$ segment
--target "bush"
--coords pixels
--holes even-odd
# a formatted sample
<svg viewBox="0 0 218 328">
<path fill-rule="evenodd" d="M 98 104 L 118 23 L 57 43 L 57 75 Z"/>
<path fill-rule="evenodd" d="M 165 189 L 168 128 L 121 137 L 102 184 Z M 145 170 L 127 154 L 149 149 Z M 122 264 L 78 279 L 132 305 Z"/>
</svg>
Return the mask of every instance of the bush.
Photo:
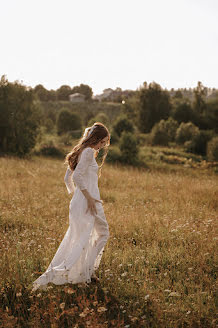
<svg viewBox="0 0 218 328">
<path fill-rule="evenodd" d="M 0 150 L 4 153 L 12 153 L 20 156 L 24 156 L 32 150 L 36 144 L 39 132 L 40 118 L 41 114 L 38 106 L 34 102 L 34 98 L 33 91 L 22 85 L 17 82 L 11 83 L 3 76 L 0 80 Z"/>
<path fill-rule="evenodd" d="M 109 122 L 109 120 L 108 116 L 104 113 L 100 113 L 102 112 L 99 113 L 94 117 L 89 120 L 88 125 L 88 126 L 92 126 L 95 122 L 99 122 L 107 126 Z"/>
<path fill-rule="evenodd" d="M 165 126 L 164 120 L 159 121 L 161 122 L 155 124 L 152 129 L 151 131 L 150 138 L 152 145 L 163 145 L 167 146 L 169 141 L 169 137 Z"/>
<path fill-rule="evenodd" d="M 217 136 L 213 138 L 208 142 L 207 147 L 207 156 L 208 160 L 213 161 L 218 161 L 218 136 Z"/>
<path fill-rule="evenodd" d="M 151 138 L 150 134 L 140 133 L 137 135 L 138 143 L 140 146 L 150 145 L 151 143 Z"/>
<path fill-rule="evenodd" d="M 195 114 L 192 109 L 191 105 L 187 102 L 183 102 L 185 101 L 178 103 L 175 107 L 172 112 L 172 116 L 179 124 L 183 122 L 186 123 L 192 121 L 192 123 L 195 119 Z"/>
<path fill-rule="evenodd" d="M 57 120 L 57 129 L 58 135 L 60 135 L 69 131 L 78 130 L 80 130 L 82 126 L 81 119 L 79 115 L 75 113 L 70 112 L 69 110 L 63 109 L 62 109 L 59 114 Z"/>
<path fill-rule="evenodd" d="M 179 144 L 183 144 L 187 141 L 191 141 L 192 140 L 200 134 L 199 128 L 192 123 L 190 122 L 186 123 L 182 122 L 178 128 L 176 132 L 176 138 L 175 138 L 177 143 Z"/>
<path fill-rule="evenodd" d="M 106 160 L 106 162 L 111 163 L 121 162 L 121 153 L 118 147 L 112 147 L 114 148 L 110 148 L 107 155 Z"/>
<path fill-rule="evenodd" d="M 129 120 L 128 119 L 125 115 L 122 115 L 118 117 L 114 125 L 113 126 L 114 131 L 118 136 L 119 137 L 121 136 L 122 132 L 126 131 L 127 132 L 133 133 L 134 131 L 134 127 L 133 123 Z"/>
<path fill-rule="evenodd" d="M 48 142 L 50 143 L 44 144 L 42 145 L 38 153 L 40 155 L 52 157 L 56 157 L 59 158 L 64 157 L 64 153 L 61 150 L 56 147 L 52 141 Z"/>
<path fill-rule="evenodd" d="M 115 132 L 113 128 L 112 129 L 112 130 L 110 134 L 110 138 L 111 136 L 110 141 L 111 144 L 115 144 L 119 142 L 119 137 L 116 132 Z"/>
<path fill-rule="evenodd" d="M 186 141 L 184 145 L 187 152 L 189 152 L 205 156 L 207 151 L 207 143 L 212 139 L 213 135 L 213 131 L 204 130 L 200 130 L 200 133 L 195 136 L 194 137 L 192 140 L 188 141 Z"/>
<path fill-rule="evenodd" d="M 120 148 L 122 159 L 122 161 L 128 164 L 134 164 L 137 162 L 138 158 L 138 153 L 139 151 L 136 137 L 132 133 L 123 131 L 120 140 Z"/>
<path fill-rule="evenodd" d="M 170 141 L 174 141 L 177 128 L 178 128 L 178 124 L 174 119 L 170 118 L 167 120 L 161 120 L 160 122 L 156 123 L 152 129 L 150 137 L 151 139 L 151 143 L 154 145 L 160 145 L 167 146 Z"/>
</svg>

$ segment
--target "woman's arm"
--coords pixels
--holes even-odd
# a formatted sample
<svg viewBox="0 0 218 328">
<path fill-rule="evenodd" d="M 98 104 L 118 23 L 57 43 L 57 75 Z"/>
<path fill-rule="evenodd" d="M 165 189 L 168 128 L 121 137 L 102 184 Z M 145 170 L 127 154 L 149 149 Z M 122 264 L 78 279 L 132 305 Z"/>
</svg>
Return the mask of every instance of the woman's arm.
<svg viewBox="0 0 218 328">
<path fill-rule="evenodd" d="M 96 201 L 101 202 L 101 200 L 97 200 L 91 196 L 87 189 L 86 181 L 85 180 L 84 175 L 86 172 L 93 159 L 94 154 L 92 149 L 90 147 L 86 148 L 82 151 L 81 157 L 73 173 L 73 179 L 77 186 L 81 191 L 87 200 L 88 204 L 88 205 L 86 213 L 90 210 L 91 214 L 93 214 L 93 215 L 97 213 L 95 203 Z"/>
<path fill-rule="evenodd" d="M 64 179 L 65 184 L 68 192 L 69 194 L 74 192 L 75 186 L 74 188 L 74 184 L 72 178 L 72 174 L 73 174 L 72 170 L 68 167 L 66 171 L 66 173 Z"/>
</svg>

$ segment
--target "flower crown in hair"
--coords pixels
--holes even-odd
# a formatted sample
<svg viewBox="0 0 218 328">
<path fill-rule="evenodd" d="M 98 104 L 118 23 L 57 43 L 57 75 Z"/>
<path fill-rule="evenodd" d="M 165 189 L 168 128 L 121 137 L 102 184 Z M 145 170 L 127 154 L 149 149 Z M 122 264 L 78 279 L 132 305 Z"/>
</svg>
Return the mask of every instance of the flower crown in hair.
<svg viewBox="0 0 218 328">
<path fill-rule="evenodd" d="M 90 136 L 93 131 L 96 127 L 96 125 L 93 125 L 88 133 L 88 136 Z"/>
<path fill-rule="evenodd" d="M 88 130 L 88 132 L 87 136 L 88 138 L 96 127 L 96 125 L 94 125 L 91 127 L 86 128 L 83 136 L 85 137 L 85 136 Z"/>
</svg>

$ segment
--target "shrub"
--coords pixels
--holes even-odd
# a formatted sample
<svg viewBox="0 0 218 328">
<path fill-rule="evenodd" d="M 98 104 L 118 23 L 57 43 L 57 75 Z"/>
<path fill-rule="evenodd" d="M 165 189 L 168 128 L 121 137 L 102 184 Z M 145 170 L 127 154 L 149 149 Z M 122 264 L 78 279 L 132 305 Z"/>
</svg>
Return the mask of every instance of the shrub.
<svg viewBox="0 0 218 328">
<path fill-rule="evenodd" d="M 184 102 L 179 102 L 175 107 L 172 112 L 172 116 L 179 124 L 183 122 L 188 123 L 186 122 L 194 121 L 195 117 L 195 115 L 190 104 L 188 102 L 182 101 Z"/>
<path fill-rule="evenodd" d="M 127 132 L 123 131 L 120 140 L 120 147 L 122 159 L 122 161 L 128 164 L 134 164 L 137 162 L 139 149 L 138 148 L 137 140 L 134 134 Z"/>
<path fill-rule="evenodd" d="M 218 136 L 217 136 L 213 138 L 208 142 L 207 147 L 207 156 L 208 160 L 213 161 L 218 161 Z"/>
<path fill-rule="evenodd" d="M 167 146 L 170 141 L 174 141 L 177 128 L 178 128 L 178 124 L 174 119 L 170 118 L 167 120 L 162 120 L 154 125 L 151 132 L 151 143 L 154 145 L 163 145 Z"/>
<path fill-rule="evenodd" d="M 195 136 L 194 137 L 192 140 L 188 141 L 186 141 L 184 145 L 187 152 L 190 152 L 205 156 L 207 151 L 207 143 L 212 139 L 213 135 L 213 131 L 204 130 L 200 130 L 200 133 Z"/>
<path fill-rule="evenodd" d="M 191 141 L 193 138 L 200 134 L 199 128 L 192 123 L 190 122 L 186 123 L 182 122 L 178 128 L 176 132 L 176 138 L 175 138 L 177 143 L 179 144 L 183 144 L 187 141 Z"/>
<path fill-rule="evenodd" d="M 121 153 L 118 147 L 112 147 L 114 148 L 110 148 L 107 155 L 106 160 L 106 162 L 111 163 L 121 162 Z"/>
<path fill-rule="evenodd" d="M 140 133 L 137 135 L 138 143 L 140 146 L 149 145 L 151 144 L 151 138 L 150 134 Z"/>
<path fill-rule="evenodd" d="M 127 132 L 133 133 L 134 131 L 134 127 L 133 123 L 129 120 L 128 119 L 125 115 L 122 115 L 118 117 L 114 125 L 113 126 L 114 131 L 118 136 L 119 137 L 121 136 L 122 132 L 126 131 Z"/>
<path fill-rule="evenodd" d="M 112 129 L 110 135 L 111 139 L 110 137 L 110 142 L 111 144 L 115 144 L 119 142 L 119 137 L 116 132 L 115 132 L 113 128 Z"/>
<path fill-rule="evenodd" d="M 165 122 L 164 120 L 159 121 L 161 122 L 156 123 L 153 127 L 151 131 L 151 141 L 152 145 L 168 145 L 169 139 L 169 137 L 166 129 Z"/>
<path fill-rule="evenodd" d="M 82 124 L 81 123 L 81 119 L 79 115 L 75 113 L 70 112 L 69 110 L 63 109 L 62 109 L 59 114 L 57 120 L 57 131 L 59 135 L 60 135 L 69 131 L 82 129 L 81 128 Z"/>
<path fill-rule="evenodd" d="M 22 85 L 17 82 L 11 83 L 3 76 L 0 80 L 0 150 L 4 153 L 12 153 L 22 157 L 31 151 L 37 143 L 37 137 L 39 133 L 40 119 L 41 114 L 38 105 L 34 101 L 33 91 Z"/>
<path fill-rule="evenodd" d="M 91 118 L 88 122 L 88 126 L 92 126 L 95 122 L 99 122 L 107 126 L 109 122 L 109 118 L 108 117 L 105 113 L 100 113 L 102 112 L 98 113 L 95 117 Z"/>
<path fill-rule="evenodd" d="M 64 157 L 64 153 L 53 144 L 53 142 L 48 142 L 50 143 L 44 144 L 42 145 L 39 151 L 39 154 L 44 156 L 55 157 L 59 158 Z"/>
</svg>

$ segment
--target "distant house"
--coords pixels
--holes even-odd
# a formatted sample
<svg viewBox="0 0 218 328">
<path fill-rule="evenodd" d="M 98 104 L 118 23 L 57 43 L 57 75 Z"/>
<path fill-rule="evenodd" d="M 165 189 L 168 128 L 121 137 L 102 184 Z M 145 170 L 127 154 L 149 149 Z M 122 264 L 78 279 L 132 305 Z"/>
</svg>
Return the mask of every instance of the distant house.
<svg viewBox="0 0 218 328">
<path fill-rule="evenodd" d="M 85 95 L 78 93 L 73 93 L 75 94 L 70 94 L 69 97 L 69 101 L 73 102 L 74 103 L 80 103 L 85 102 Z"/>
<path fill-rule="evenodd" d="M 108 101 L 112 101 L 121 102 L 123 97 L 127 98 L 133 95 L 134 93 L 134 91 L 130 90 L 122 90 L 121 88 L 117 88 L 114 90 L 110 88 L 106 88 L 108 89 L 104 89 L 102 94 L 94 96 L 93 98 L 96 100 L 101 101 L 105 100 Z"/>
</svg>

